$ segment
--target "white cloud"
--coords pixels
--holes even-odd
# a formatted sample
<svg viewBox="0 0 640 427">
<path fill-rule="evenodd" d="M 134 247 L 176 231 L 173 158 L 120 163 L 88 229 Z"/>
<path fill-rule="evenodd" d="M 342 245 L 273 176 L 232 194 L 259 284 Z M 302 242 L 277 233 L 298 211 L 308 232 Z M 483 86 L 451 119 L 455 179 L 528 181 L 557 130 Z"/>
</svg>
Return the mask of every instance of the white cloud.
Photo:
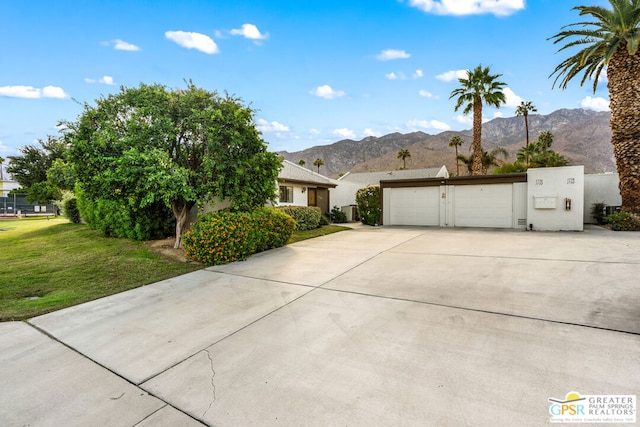
<svg viewBox="0 0 640 427">
<path fill-rule="evenodd" d="M 373 131 L 372 129 L 368 128 L 367 127 L 364 131 L 364 135 L 367 137 L 372 136 L 377 137 L 381 136 L 381 133 L 379 132 Z"/>
<path fill-rule="evenodd" d="M 399 79 L 404 80 L 405 78 L 404 74 L 401 72 L 400 71 L 397 75 L 395 72 L 390 72 L 392 73 L 385 74 L 385 78 L 389 79 L 390 80 L 397 80 Z"/>
<path fill-rule="evenodd" d="M 94 79 L 88 78 L 84 78 L 84 80 L 86 83 L 90 83 L 91 84 L 96 83 L 96 80 Z"/>
<path fill-rule="evenodd" d="M 425 97 L 431 99 L 439 99 L 439 97 L 434 95 L 430 92 L 425 90 L 421 90 L 418 92 L 420 96 Z"/>
<path fill-rule="evenodd" d="M 260 132 L 267 133 L 279 133 L 290 132 L 290 128 L 287 126 L 280 123 L 276 121 L 269 122 L 263 119 L 257 119 L 257 128 Z"/>
<path fill-rule="evenodd" d="M 99 80 L 99 84 L 100 83 L 108 85 L 113 85 L 115 84 L 112 76 L 105 75 Z"/>
<path fill-rule="evenodd" d="M 432 13 L 440 15 L 462 15 L 485 14 L 493 14 L 497 16 L 504 16 L 512 14 L 525 8 L 524 0 L 410 0 L 409 5 L 417 8 L 427 13 Z"/>
<path fill-rule="evenodd" d="M 36 99 L 41 98 L 57 98 L 61 99 L 68 98 L 68 96 L 61 87 L 47 86 L 41 89 L 30 86 L 14 85 L 16 86 L 6 86 L 0 87 L 0 96 L 20 98 Z"/>
<path fill-rule="evenodd" d="M 411 131 L 426 130 L 432 130 L 445 131 L 450 129 L 449 125 L 443 122 L 436 120 L 426 121 L 428 120 L 412 120 L 406 123 L 407 128 Z"/>
<path fill-rule="evenodd" d="M 254 40 L 262 40 L 267 39 L 269 35 L 268 33 L 262 34 L 255 25 L 246 23 L 248 24 L 243 24 L 241 29 L 232 29 L 230 33 L 233 35 L 237 35 L 242 36 L 248 39 Z"/>
<path fill-rule="evenodd" d="M 199 33 L 194 32 L 174 31 L 167 31 L 165 34 L 166 38 L 178 44 L 179 45 L 188 49 L 195 49 L 208 54 L 214 54 L 219 52 L 218 46 L 216 44 L 209 36 Z"/>
<path fill-rule="evenodd" d="M 412 56 L 403 50 L 388 49 L 383 51 L 375 57 L 379 60 L 386 61 L 398 59 L 406 59 Z"/>
<path fill-rule="evenodd" d="M 521 97 L 518 96 L 508 87 L 502 90 L 505 96 L 505 106 L 512 108 L 517 108 L 520 104 L 520 103 L 524 101 Z"/>
<path fill-rule="evenodd" d="M 327 99 L 332 99 L 341 97 L 345 96 L 345 91 L 337 91 L 332 88 L 328 85 L 323 85 L 318 87 L 314 90 L 309 93 L 313 94 L 313 95 Z"/>
<path fill-rule="evenodd" d="M 414 72 L 413 77 L 414 79 L 421 78 L 424 76 L 423 70 L 419 69 L 418 69 Z"/>
<path fill-rule="evenodd" d="M 503 113 L 501 112 L 494 112 L 493 117 L 494 118 L 500 118 L 504 117 Z"/>
<path fill-rule="evenodd" d="M 113 44 L 114 49 L 118 50 L 131 51 L 139 51 L 140 49 L 139 47 L 135 45 L 119 39 L 117 39 L 112 42 Z"/>
<path fill-rule="evenodd" d="M 467 78 L 468 76 L 468 70 L 451 70 L 436 76 L 436 79 L 446 82 L 456 81 L 462 78 Z"/>
<path fill-rule="evenodd" d="M 332 133 L 335 135 L 343 138 L 354 139 L 356 136 L 354 131 L 350 129 L 346 128 L 342 128 L 338 129 L 335 129 Z"/>
<path fill-rule="evenodd" d="M 471 116 L 467 115 L 457 115 L 454 119 L 459 123 L 466 125 L 473 125 L 473 120 Z"/>
<path fill-rule="evenodd" d="M 313 128 L 309 130 L 309 134 L 316 136 L 320 134 L 321 132 L 317 129 Z"/>
<path fill-rule="evenodd" d="M 609 100 L 605 99 L 601 97 L 594 97 L 586 96 L 582 101 L 581 99 L 580 105 L 584 108 L 590 109 L 598 111 L 609 111 Z"/>
</svg>

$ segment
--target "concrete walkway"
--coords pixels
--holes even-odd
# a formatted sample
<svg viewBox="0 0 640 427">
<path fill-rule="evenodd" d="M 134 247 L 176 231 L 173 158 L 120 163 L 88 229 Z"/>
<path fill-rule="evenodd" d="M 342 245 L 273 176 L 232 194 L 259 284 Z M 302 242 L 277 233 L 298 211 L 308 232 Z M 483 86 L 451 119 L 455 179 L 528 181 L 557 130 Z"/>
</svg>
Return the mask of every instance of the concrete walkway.
<svg viewBox="0 0 640 427">
<path fill-rule="evenodd" d="M 467 229 L 359 227 L 349 231 L 299 243 L 251 257 L 248 261 L 207 269 L 21 322 L 0 323 L 0 426 L 181 426 L 302 425 L 539 426 L 549 423 L 549 397 L 563 398 L 570 390 L 585 394 L 640 394 L 640 233 L 617 233 L 592 226 L 579 234 Z"/>
</svg>

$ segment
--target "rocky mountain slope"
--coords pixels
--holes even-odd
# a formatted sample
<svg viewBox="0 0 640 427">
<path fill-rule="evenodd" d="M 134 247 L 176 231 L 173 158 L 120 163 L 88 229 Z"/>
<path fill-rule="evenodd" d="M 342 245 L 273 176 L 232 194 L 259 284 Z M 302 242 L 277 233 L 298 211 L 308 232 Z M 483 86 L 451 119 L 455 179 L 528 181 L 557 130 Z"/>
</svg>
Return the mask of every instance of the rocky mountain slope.
<svg viewBox="0 0 640 427">
<path fill-rule="evenodd" d="M 284 152 L 279 153 L 285 158 L 296 163 L 301 159 L 305 160 L 307 167 L 313 169 L 312 162 L 319 157 L 326 164 L 320 168 L 322 173 L 331 177 L 349 171 L 355 172 L 393 170 L 402 167 L 402 161 L 397 158 L 397 152 L 404 147 L 412 154 L 407 160 L 407 168 L 420 168 L 446 166 L 451 172 L 455 172 L 455 160 L 454 149 L 447 146 L 451 136 L 458 135 L 463 139 L 464 145 L 459 148 L 460 154 L 469 154 L 472 138 L 472 129 L 461 131 L 448 131 L 433 135 L 421 132 L 417 132 L 406 134 L 394 133 L 379 137 L 368 137 L 359 141 L 343 140 L 329 145 L 312 147 L 302 151 L 290 153 Z M 610 114 L 606 112 L 598 112 L 580 109 L 562 109 L 547 115 L 534 114 L 529 116 L 529 129 L 530 141 L 535 141 L 541 131 L 551 131 L 554 136 L 554 143 L 552 148 L 569 158 L 572 165 L 584 165 L 587 173 L 615 171 L 615 164 L 612 147 L 610 142 L 611 134 L 609 127 Z M 483 148 L 489 150 L 495 147 L 504 147 L 510 154 L 508 161 L 514 161 L 517 150 L 525 144 L 525 129 L 523 117 L 511 117 L 492 120 L 483 124 Z"/>
</svg>

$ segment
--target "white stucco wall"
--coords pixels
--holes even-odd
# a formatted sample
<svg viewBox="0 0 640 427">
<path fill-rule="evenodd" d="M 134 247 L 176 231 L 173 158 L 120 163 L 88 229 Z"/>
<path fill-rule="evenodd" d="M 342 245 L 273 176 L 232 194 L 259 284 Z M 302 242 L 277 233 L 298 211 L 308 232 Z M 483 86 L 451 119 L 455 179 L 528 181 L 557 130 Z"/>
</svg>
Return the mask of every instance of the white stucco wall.
<svg viewBox="0 0 640 427">
<path fill-rule="evenodd" d="M 293 202 L 287 203 L 280 202 L 276 199 L 277 203 L 274 204 L 277 206 L 308 206 L 308 196 L 306 190 L 306 186 L 295 184 L 291 184 L 285 183 L 287 184 L 278 184 L 280 185 L 293 187 Z M 303 193 L 303 189 L 305 190 Z"/>
<path fill-rule="evenodd" d="M 348 182 L 344 181 L 338 181 L 338 186 L 329 190 L 330 196 L 331 207 L 336 206 L 340 207 L 350 205 L 356 205 L 355 195 L 358 190 L 367 186 L 361 184 Z"/>
<path fill-rule="evenodd" d="M 596 222 L 591 215 L 591 211 L 594 203 L 604 202 L 607 206 L 620 206 L 622 202 L 618 186 L 619 184 L 619 177 L 617 173 L 608 173 L 604 174 L 591 174 L 585 175 L 584 210 L 584 223 L 594 223 Z"/>
<path fill-rule="evenodd" d="M 527 223 L 533 225 L 533 230 L 548 231 L 582 231 L 584 220 L 584 166 L 568 166 L 570 167 L 547 168 L 530 168 L 528 172 L 527 195 L 528 199 L 527 216 Z M 570 208 L 567 210 L 566 199 L 570 199 Z"/>
</svg>

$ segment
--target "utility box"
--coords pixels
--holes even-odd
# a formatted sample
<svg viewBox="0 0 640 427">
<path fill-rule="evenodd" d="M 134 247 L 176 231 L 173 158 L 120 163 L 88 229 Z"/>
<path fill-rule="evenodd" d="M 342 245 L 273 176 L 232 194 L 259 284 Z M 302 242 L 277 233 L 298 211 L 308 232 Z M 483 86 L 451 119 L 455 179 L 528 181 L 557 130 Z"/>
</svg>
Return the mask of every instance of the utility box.
<svg viewBox="0 0 640 427">
<path fill-rule="evenodd" d="M 551 231 L 583 231 L 584 195 L 584 166 L 571 166 L 567 167 L 543 168 L 530 168 L 527 172 L 527 192 L 529 199 L 527 211 L 527 220 L 529 227 L 534 230 Z"/>
</svg>

